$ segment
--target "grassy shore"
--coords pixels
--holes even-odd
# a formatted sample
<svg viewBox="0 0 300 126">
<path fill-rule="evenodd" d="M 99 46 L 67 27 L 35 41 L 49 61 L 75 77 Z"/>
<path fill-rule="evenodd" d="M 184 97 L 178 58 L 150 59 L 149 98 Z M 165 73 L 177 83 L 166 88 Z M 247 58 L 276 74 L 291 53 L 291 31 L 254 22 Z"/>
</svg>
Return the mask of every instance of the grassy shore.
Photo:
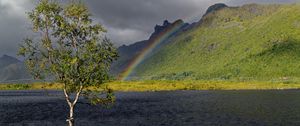
<svg viewBox="0 0 300 126">
<path fill-rule="evenodd" d="M 98 88 L 94 87 L 90 87 L 90 89 L 102 90 L 101 88 L 107 87 L 116 91 L 122 91 L 126 92 L 133 91 L 139 92 L 146 91 L 163 91 L 186 90 L 273 90 L 296 89 L 300 89 L 300 83 L 273 82 L 264 82 L 252 81 L 246 82 L 224 81 L 114 81 L 107 83 L 103 84 L 102 87 Z M 0 84 L 0 90 L 40 90 L 44 89 L 51 90 L 58 90 L 62 89 L 62 85 L 55 83 L 35 83 L 31 84 Z"/>
</svg>

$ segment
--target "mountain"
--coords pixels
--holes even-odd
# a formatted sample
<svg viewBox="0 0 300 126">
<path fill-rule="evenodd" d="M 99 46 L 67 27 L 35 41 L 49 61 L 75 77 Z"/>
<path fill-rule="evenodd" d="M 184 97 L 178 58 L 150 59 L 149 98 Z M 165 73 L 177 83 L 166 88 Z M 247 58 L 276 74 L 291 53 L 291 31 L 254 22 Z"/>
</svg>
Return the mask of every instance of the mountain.
<svg viewBox="0 0 300 126">
<path fill-rule="evenodd" d="M 17 59 L 13 57 L 6 55 L 2 55 L 4 56 L 0 57 L 0 69 L 5 67 L 11 64 L 14 64 L 22 62 Z"/>
<path fill-rule="evenodd" d="M 215 4 L 209 7 L 204 15 L 204 17 L 209 14 L 217 11 L 228 7 L 226 4 L 222 3 L 219 3 Z"/>
<path fill-rule="evenodd" d="M 4 56 L 0 57 L 0 82 L 6 82 L 10 81 L 19 80 L 30 78 L 30 76 L 25 67 L 24 63 L 17 59 L 13 57 L 6 55 L 2 55 Z"/>
<path fill-rule="evenodd" d="M 153 40 L 157 39 L 161 33 L 165 32 L 166 30 L 171 28 L 175 26 L 176 25 L 180 25 L 181 27 L 176 31 L 172 34 L 171 34 L 167 37 L 171 37 L 174 36 L 180 32 L 188 28 L 189 24 L 187 23 L 185 23 L 181 20 L 176 20 L 175 22 L 171 23 L 167 20 L 165 20 L 162 25 L 157 25 L 154 27 L 154 31 L 151 35 L 148 40 L 146 40 L 140 41 L 130 45 L 123 45 L 118 48 L 118 52 L 119 56 L 118 60 L 112 64 L 111 71 L 114 75 L 118 75 L 118 74 L 122 73 L 132 60 L 140 54 L 141 54 L 143 50 L 154 42 Z M 160 46 L 163 47 L 163 45 Z"/>
<path fill-rule="evenodd" d="M 139 77 L 145 79 L 235 79 L 274 80 L 284 78 L 296 78 L 300 77 L 300 5 L 296 4 L 288 5 L 266 5 L 250 4 L 237 7 L 229 7 L 223 4 L 218 4 L 209 8 L 207 12 L 200 21 L 188 26 L 186 30 L 168 39 L 168 43 L 154 52 L 135 68 L 133 76 Z"/>
</svg>

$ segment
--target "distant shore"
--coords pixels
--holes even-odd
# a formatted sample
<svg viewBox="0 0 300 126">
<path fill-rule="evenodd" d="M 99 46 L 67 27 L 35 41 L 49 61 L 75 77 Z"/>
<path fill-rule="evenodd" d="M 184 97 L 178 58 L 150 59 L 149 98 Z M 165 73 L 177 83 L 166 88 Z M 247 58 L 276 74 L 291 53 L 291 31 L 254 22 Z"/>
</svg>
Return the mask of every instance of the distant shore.
<svg viewBox="0 0 300 126">
<path fill-rule="evenodd" d="M 114 90 L 114 91 L 131 92 L 160 91 L 166 91 L 187 90 L 275 90 L 296 89 L 300 89 L 300 83 L 286 82 L 273 82 L 251 81 L 246 82 L 230 81 L 191 81 L 193 80 L 185 81 L 168 81 L 166 80 L 162 81 L 158 81 L 150 80 L 148 81 L 117 81 L 109 82 L 104 84 L 100 87 L 89 87 L 89 89 L 94 90 L 100 90 L 104 88 L 108 88 Z M 0 84 L 0 90 L 40 90 L 44 89 L 51 90 L 58 90 L 62 89 L 62 85 L 57 83 L 34 83 L 30 84 Z"/>
</svg>

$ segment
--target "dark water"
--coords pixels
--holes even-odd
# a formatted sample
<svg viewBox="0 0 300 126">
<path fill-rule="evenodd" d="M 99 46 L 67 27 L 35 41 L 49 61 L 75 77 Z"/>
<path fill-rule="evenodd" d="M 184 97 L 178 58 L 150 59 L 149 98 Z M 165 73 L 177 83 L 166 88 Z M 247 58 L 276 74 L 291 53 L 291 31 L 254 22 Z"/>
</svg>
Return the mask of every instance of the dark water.
<svg viewBox="0 0 300 126">
<path fill-rule="evenodd" d="M 186 91 L 164 92 L 140 93 L 117 93 L 117 103 L 109 109 L 98 106 L 91 106 L 82 102 L 78 104 L 75 112 L 76 120 L 76 124 L 80 126 L 170 126 L 258 126 L 273 125 L 295 126 L 300 125 L 300 90 L 285 90 L 283 91 Z M 7 126 L 47 126 L 66 125 L 65 120 L 68 112 L 66 103 L 63 98 L 55 95 L 62 95 L 62 93 L 57 91 L 50 91 L 47 95 L 45 91 L 0 91 L 0 125 Z"/>
</svg>

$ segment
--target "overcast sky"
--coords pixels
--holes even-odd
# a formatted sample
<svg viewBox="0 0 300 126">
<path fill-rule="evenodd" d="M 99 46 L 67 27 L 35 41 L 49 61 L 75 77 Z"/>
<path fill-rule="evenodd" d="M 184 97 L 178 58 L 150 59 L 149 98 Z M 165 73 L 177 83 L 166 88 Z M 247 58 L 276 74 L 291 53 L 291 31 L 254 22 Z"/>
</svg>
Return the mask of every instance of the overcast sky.
<svg viewBox="0 0 300 126">
<path fill-rule="evenodd" d="M 230 6 L 236 6 L 248 3 L 292 3 L 300 1 L 300 0 L 84 0 L 89 7 L 95 20 L 103 25 L 108 31 L 108 35 L 117 46 L 124 44 L 128 44 L 147 39 L 153 31 L 156 24 L 161 24 L 166 19 L 172 22 L 177 19 L 182 19 L 186 22 L 194 22 L 199 20 L 209 6 L 218 3 L 224 3 Z M 25 12 L 30 11 L 39 0 L 0 0 L 0 56 L 4 54 L 15 56 L 18 46 L 24 37 L 30 36 L 30 25 L 26 17 Z"/>
</svg>

